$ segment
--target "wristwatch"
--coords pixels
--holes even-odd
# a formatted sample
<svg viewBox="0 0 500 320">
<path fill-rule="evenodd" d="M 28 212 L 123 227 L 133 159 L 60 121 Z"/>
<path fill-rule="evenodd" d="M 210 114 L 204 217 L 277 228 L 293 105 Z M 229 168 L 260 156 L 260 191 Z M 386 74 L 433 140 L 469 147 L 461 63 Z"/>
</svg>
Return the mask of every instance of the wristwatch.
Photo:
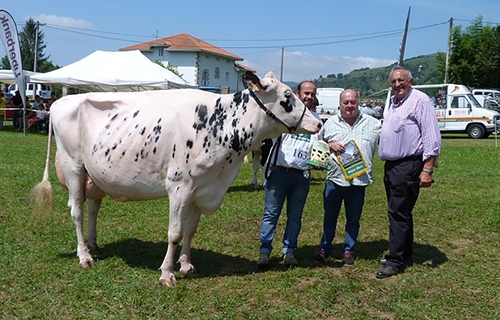
<svg viewBox="0 0 500 320">
<path fill-rule="evenodd" d="M 422 168 L 422 172 L 424 172 L 430 175 L 434 174 L 433 173 L 433 170 L 432 169 L 430 170 L 424 168 L 423 170 Z"/>
</svg>

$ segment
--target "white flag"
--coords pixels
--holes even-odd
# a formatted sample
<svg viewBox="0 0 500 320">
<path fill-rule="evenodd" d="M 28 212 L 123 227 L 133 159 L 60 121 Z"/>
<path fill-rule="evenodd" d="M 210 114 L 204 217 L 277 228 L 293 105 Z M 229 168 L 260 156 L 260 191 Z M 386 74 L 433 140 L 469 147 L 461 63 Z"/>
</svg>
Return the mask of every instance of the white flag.
<svg viewBox="0 0 500 320">
<path fill-rule="evenodd" d="M 26 98 L 24 89 L 25 87 L 25 82 L 22 64 L 22 61 L 20 49 L 19 38 L 16 25 L 14 20 L 8 12 L 4 10 L 0 10 L 0 22 L 1 26 L 0 37 L 4 46 L 5 50 L 11 66 L 11 69 L 14 75 L 23 100 L 23 104 L 26 105 Z"/>
</svg>

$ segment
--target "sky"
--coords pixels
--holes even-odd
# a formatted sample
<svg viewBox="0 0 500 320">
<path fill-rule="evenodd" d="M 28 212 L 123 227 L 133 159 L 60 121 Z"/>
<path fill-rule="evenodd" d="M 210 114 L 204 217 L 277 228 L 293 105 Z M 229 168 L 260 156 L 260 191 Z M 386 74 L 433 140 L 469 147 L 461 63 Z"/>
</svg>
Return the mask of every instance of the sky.
<svg viewBox="0 0 500 320">
<path fill-rule="evenodd" d="M 495 26 L 500 23 L 500 0 L 370 0 L 360 1 L 312 0 L 304 1 L 256 0 L 248 1 L 226 0 L 184 0 L 180 1 L 154 0 L 133 1 L 129 0 L 87 0 L 83 1 L 29 0 L 0 0 L 0 8 L 10 13 L 21 31 L 28 19 L 40 22 L 46 46 L 44 53 L 54 64 L 62 67 L 77 61 L 97 50 L 114 51 L 132 45 L 182 33 L 186 33 L 226 50 L 243 58 L 241 63 L 255 70 L 261 77 L 271 70 L 284 81 L 312 80 L 329 74 L 348 73 L 354 69 L 373 68 L 390 65 L 398 60 L 401 40 L 408 11 L 411 6 L 408 36 L 404 55 L 404 59 L 428 54 L 447 51 L 450 21 L 453 17 L 453 26 L 461 25 L 464 30 L 475 19 L 482 16 L 484 22 Z M 5 49 L 0 45 L 0 55 L 5 56 Z"/>
</svg>

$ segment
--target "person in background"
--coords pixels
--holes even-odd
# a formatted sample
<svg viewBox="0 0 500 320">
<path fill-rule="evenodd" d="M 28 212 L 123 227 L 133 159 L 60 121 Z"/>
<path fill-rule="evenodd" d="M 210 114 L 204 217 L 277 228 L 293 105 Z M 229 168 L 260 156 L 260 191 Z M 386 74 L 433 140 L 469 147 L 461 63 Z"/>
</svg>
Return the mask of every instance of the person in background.
<svg viewBox="0 0 500 320">
<path fill-rule="evenodd" d="M 44 109 L 44 105 L 42 100 L 40 96 L 39 95 L 35 95 L 35 102 L 33 104 L 33 109 L 36 110 L 40 110 Z"/>
<path fill-rule="evenodd" d="M 19 117 L 18 122 L 18 126 L 17 130 L 19 131 L 23 131 L 24 125 L 24 119 L 26 113 L 26 122 L 28 125 L 28 120 L 35 117 L 35 110 L 32 109 L 32 105 L 30 103 L 28 99 L 28 97 L 26 97 L 26 109 L 22 111 L 22 112 Z"/>
<path fill-rule="evenodd" d="M 346 152 L 345 144 L 352 140 L 356 142 L 366 162 L 368 169 L 366 173 L 349 180 L 345 177 L 340 166 L 337 161 L 331 161 L 332 166 L 327 174 L 324 192 L 324 212 L 323 233 L 320 245 L 321 249 L 313 259 L 322 263 L 332 254 L 333 248 L 332 242 L 335 236 L 338 216 L 343 202 L 345 208 L 346 218 L 344 246 L 342 257 L 344 265 L 354 265 L 354 250 L 359 232 L 361 216 L 365 198 L 365 188 L 372 183 L 372 164 L 379 137 L 381 126 L 380 120 L 359 111 L 359 98 L 356 91 L 347 88 L 340 94 L 340 113 L 329 118 L 324 125 L 323 139 L 328 143 L 331 151 L 340 154 Z"/>
<path fill-rule="evenodd" d="M 258 267 L 269 267 L 270 255 L 273 249 L 272 242 L 275 236 L 277 223 L 286 198 L 287 203 L 286 210 L 287 220 L 283 238 L 282 252 L 283 256 L 283 263 L 287 266 L 297 266 L 298 262 L 295 256 L 295 251 L 298 246 L 298 238 L 301 227 L 302 212 L 306 201 L 310 186 L 310 176 L 309 167 L 306 162 L 309 157 L 313 143 L 318 140 L 318 135 L 300 134 L 284 134 L 276 140 L 267 162 L 271 167 L 271 172 L 266 182 L 265 189 L 264 212 L 260 229 L 260 256 L 257 262 Z M 299 84 L 296 91 L 297 96 L 307 108 L 312 109 L 316 96 L 316 87 L 312 82 L 304 81 Z M 319 119 L 319 115 L 313 114 Z"/>
<path fill-rule="evenodd" d="M 51 105 L 58 99 L 55 97 L 55 93 L 53 92 L 52 92 L 49 99 L 46 100 L 46 105 L 45 103 L 46 110 L 50 110 Z"/>
<path fill-rule="evenodd" d="M 14 128 L 18 128 L 16 129 L 22 128 L 22 125 L 20 128 L 19 124 L 19 120 L 21 116 L 21 110 L 23 107 L 23 101 L 19 91 L 16 91 L 14 96 L 12 97 L 11 102 L 12 107 L 18 110 L 13 110 L 13 120 L 12 118 Z"/>
<path fill-rule="evenodd" d="M 5 111 L 4 109 L 6 108 L 6 99 L 3 92 L 0 92 L 0 130 L 3 130 L 3 123 Z"/>
<path fill-rule="evenodd" d="M 433 167 L 437 167 L 437 161 L 441 147 L 441 137 L 433 103 L 426 94 L 412 87 L 413 79 L 410 71 L 405 68 L 398 66 L 392 69 L 390 75 L 390 82 L 394 95 L 382 125 L 378 154 L 380 159 L 385 161 L 384 172 L 384 182 L 388 204 L 389 232 L 389 252 L 380 262 L 385 266 L 376 274 L 376 278 L 386 278 L 396 275 L 404 270 L 405 266 L 412 264 L 414 230 L 412 212 L 418 198 L 420 188 L 429 188 L 432 184 Z"/>
</svg>

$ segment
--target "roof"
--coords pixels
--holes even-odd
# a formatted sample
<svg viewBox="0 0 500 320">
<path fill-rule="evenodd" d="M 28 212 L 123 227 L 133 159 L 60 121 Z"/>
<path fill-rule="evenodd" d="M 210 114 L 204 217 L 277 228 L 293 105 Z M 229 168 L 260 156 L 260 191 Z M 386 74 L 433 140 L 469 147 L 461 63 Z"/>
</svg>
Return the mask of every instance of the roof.
<svg viewBox="0 0 500 320">
<path fill-rule="evenodd" d="M 239 63 L 235 62 L 235 66 L 236 66 L 243 69 L 247 71 L 254 72 L 254 73 L 257 71 L 249 67 Z"/>
<path fill-rule="evenodd" d="M 210 53 L 231 58 L 235 60 L 243 60 L 243 58 L 229 52 L 204 41 L 185 33 L 154 40 L 118 49 L 121 51 L 135 50 L 148 51 L 155 47 L 164 46 L 169 51 L 197 51 Z"/>
</svg>

